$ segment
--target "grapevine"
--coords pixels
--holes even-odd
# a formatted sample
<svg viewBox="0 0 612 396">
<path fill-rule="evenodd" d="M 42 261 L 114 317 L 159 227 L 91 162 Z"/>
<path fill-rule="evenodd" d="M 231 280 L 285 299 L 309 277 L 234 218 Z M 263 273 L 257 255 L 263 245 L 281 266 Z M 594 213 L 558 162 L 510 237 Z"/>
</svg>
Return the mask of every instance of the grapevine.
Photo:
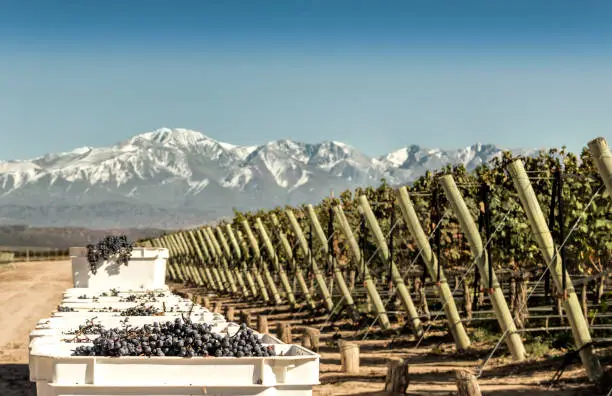
<svg viewBox="0 0 612 396">
<path fill-rule="evenodd" d="M 92 274 L 96 274 L 101 261 L 107 261 L 111 260 L 120 265 L 122 264 L 127 266 L 134 246 L 132 242 L 129 241 L 125 235 L 114 236 L 116 235 L 109 235 L 95 245 L 91 244 L 87 245 L 87 257 Z"/>
</svg>

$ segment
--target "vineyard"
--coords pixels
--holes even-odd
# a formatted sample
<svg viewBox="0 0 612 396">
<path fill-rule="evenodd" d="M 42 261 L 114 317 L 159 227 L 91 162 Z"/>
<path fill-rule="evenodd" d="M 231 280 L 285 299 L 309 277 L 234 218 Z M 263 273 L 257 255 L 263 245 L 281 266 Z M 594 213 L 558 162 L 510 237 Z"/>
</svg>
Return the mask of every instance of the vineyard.
<svg viewBox="0 0 612 396">
<path fill-rule="evenodd" d="M 539 357 L 544 347 L 561 351 L 568 363 L 581 362 L 591 383 L 603 382 L 612 339 L 612 314 L 609 284 L 612 255 L 612 160 L 606 141 L 594 139 L 578 157 L 564 149 L 541 152 L 537 157 L 515 158 L 509 152 L 469 173 L 462 165 L 427 173 L 409 186 L 391 186 L 383 179 L 379 188 L 364 188 L 329 196 L 318 204 L 244 213 L 236 211 L 232 221 L 182 231 L 139 242 L 140 246 L 165 247 L 171 251 L 167 277 L 209 304 L 212 298 L 232 299 L 262 308 L 258 312 L 270 315 L 283 306 L 304 319 L 292 331 L 327 332 L 357 344 L 371 338 L 389 338 L 389 348 L 402 340 L 417 348 L 431 337 L 447 334 L 457 354 L 470 356 L 473 343 L 488 340 L 477 371 L 458 374 L 476 382 L 493 356 L 507 355 L 516 363 Z M 387 378 L 387 391 L 397 386 Z"/>
</svg>

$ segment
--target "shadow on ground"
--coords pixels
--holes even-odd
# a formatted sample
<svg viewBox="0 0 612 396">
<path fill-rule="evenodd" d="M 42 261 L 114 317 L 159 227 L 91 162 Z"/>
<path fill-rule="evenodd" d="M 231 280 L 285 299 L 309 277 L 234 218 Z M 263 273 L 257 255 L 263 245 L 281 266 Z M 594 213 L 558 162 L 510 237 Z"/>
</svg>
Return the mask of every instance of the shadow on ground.
<svg viewBox="0 0 612 396">
<path fill-rule="evenodd" d="M 36 385 L 29 380 L 29 370 L 27 364 L 0 364 L 0 395 L 5 396 L 36 396 Z"/>
</svg>

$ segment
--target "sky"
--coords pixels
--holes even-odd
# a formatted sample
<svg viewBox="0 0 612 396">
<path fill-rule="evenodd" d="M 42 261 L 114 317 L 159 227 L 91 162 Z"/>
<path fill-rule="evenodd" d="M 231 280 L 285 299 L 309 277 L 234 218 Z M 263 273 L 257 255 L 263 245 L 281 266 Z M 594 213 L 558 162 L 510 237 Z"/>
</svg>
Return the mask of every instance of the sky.
<svg viewBox="0 0 612 396">
<path fill-rule="evenodd" d="M 595 136 L 612 137 L 612 1 L 556 1 L 335 0 L 201 0 L 197 1 L 127 0 L 58 1 L 54 0 L 0 0 L 0 160 L 32 158 L 46 153 L 68 151 L 81 146 L 108 146 L 140 133 L 166 127 L 194 129 L 216 139 L 240 145 L 254 145 L 281 138 L 313 143 L 330 139 L 344 142 L 375 157 L 414 143 L 424 147 L 457 148 L 480 142 L 506 147 L 567 147 L 576 152 Z"/>
</svg>

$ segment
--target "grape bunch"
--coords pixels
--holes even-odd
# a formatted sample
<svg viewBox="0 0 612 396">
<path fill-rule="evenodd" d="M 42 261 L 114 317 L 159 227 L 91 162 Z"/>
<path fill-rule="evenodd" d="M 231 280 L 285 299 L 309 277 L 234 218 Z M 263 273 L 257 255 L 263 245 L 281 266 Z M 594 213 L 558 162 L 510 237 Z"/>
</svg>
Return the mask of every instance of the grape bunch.
<svg viewBox="0 0 612 396">
<path fill-rule="evenodd" d="M 129 241 L 125 235 L 111 235 L 107 236 L 96 244 L 91 244 L 87 245 L 87 258 L 93 275 L 97 274 L 98 264 L 101 261 L 113 260 L 118 264 L 128 265 L 129 259 L 134 246 L 132 242 Z"/>
<path fill-rule="evenodd" d="M 147 306 L 146 307 L 144 303 L 137 306 L 131 307 L 121 311 L 120 314 L 122 316 L 152 316 L 157 315 L 161 313 L 158 309 L 152 306 Z"/>
<path fill-rule="evenodd" d="M 59 305 L 57 308 L 57 312 L 75 312 L 75 309 L 71 307 L 70 307 Z"/>
<path fill-rule="evenodd" d="M 73 350 L 72 356 L 156 356 L 160 357 L 167 356 L 192 357 L 196 356 L 233 357 L 263 357 L 276 355 L 273 347 L 263 345 L 255 333 L 243 323 L 237 333 L 232 336 L 212 333 L 212 325 L 192 322 L 178 318 L 173 322 L 155 323 L 138 328 L 125 327 L 121 329 L 116 328 L 100 331 L 100 336 L 93 341 L 93 346 L 80 346 Z"/>
</svg>

